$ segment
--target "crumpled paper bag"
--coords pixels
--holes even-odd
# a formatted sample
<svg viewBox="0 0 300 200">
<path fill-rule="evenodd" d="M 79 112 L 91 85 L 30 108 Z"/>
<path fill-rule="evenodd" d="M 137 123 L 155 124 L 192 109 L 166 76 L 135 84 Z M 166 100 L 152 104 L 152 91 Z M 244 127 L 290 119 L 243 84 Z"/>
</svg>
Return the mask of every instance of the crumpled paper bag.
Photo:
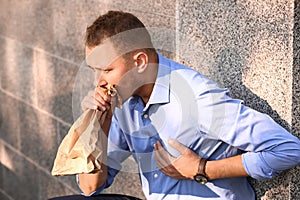
<svg viewBox="0 0 300 200">
<path fill-rule="evenodd" d="M 88 109 L 79 117 L 71 127 L 67 134 L 64 138 L 59 147 L 57 153 L 52 170 L 52 176 L 60 176 L 77 174 L 82 173 L 93 173 L 101 170 L 101 163 L 106 163 L 107 141 L 107 137 L 103 131 L 102 131 L 101 127 L 106 117 L 108 110 L 104 112 L 98 110 L 94 110 Z M 109 95 L 113 96 L 117 94 L 115 88 L 109 85 L 107 88 L 104 88 Z M 117 95 L 116 102 L 116 106 L 120 108 L 121 102 L 119 95 Z"/>
</svg>

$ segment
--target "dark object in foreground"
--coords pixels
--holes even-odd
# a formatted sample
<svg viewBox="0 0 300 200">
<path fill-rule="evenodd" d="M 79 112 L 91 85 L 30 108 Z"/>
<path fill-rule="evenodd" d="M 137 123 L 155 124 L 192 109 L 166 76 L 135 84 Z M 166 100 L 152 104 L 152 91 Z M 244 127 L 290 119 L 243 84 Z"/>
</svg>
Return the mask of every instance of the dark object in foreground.
<svg viewBox="0 0 300 200">
<path fill-rule="evenodd" d="M 47 200 L 91 200 L 89 199 L 94 200 L 142 200 L 138 198 L 125 195 L 117 194 L 101 194 L 99 195 L 88 197 L 80 195 L 73 195 L 61 197 L 55 197 Z"/>
</svg>

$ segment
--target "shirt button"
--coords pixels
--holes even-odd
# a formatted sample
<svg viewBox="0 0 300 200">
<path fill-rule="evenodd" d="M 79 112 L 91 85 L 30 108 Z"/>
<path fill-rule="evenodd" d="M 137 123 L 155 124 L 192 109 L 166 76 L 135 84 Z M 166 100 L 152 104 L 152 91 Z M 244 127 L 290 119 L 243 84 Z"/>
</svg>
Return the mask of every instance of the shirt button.
<svg viewBox="0 0 300 200">
<path fill-rule="evenodd" d="M 143 116 L 144 118 L 148 118 L 148 114 L 144 114 Z"/>
<path fill-rule="evenodd" d="M 158 178 L 158 174 L 156 172 L 154 175 L 154 178 Z"/>
</svg>

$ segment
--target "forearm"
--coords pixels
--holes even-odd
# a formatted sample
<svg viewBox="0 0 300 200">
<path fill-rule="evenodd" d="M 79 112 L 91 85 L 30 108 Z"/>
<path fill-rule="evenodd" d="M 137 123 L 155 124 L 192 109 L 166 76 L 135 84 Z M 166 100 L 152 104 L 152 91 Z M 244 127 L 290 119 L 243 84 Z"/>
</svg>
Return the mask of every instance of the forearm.
<svg viewBox="0 0 300 200">
<path fill-rule="evenodd" d="M 105 184 L 107 177 L 107 166 L 103 164 L 101 164 L 101 170 L 97 172 L 93 173 L 84 174 L 78 174 L 79 184 L 80 189 L 87 195 L 89 195 Z M 105 112 L 107 113 L 103 113 L 104 117 L 99 118 L 99 123 L 101 124 L 101 128 L 104 134 L 100 134 L 100 138 L 98 140 L 100 141 L 100 145 L 102 150 L 103 158 L 102 162 L 107 163 L 107 150 L 106 152 L 107 146 L 107 138 L 109 133 L 111 122 L 112 117 L 112 113 L 111 110 L 109 110 Z"/>
<path fill-rule="evenodd" d="M 110 124 L 110 120 L 106 125 L 105 123 L 109 120 L 106 120 L 102 125 L 102 129 L 104 133 L 105 134 L 101 133 L 98 139 L 98 143 L 96 144 L 102 151 L 102 155 L 98 161 L 99 162 L 101 163 L 100 170 L 96 172 L 78 174 L 78 180 L 80 189 L 87 195 L 89 195 L 95 191 L 103 185 L 106 181 L 108 176 L 107 167 L 104 163 L 107 163 L 107 138 Z M 107 127 L 104 126 L 107 125 Z"/>
<path fill-rule="evenodd" d="M 78 174 L 79 184 L 80 189 L 87 195 L 89 195 L 105 184 L 107 177 L 107 166 L 106 166 L 103 164 L 101 164 L 101 171 L 95 172 L 97 173 L 82 174 Z"/>
<path fill-rule="evenodd" d="M 236 156 L 220 160 L 207 161 L 205 169 L 205 171 L 209 179 L 212 180 L 221 178 L 238 177 L 248 176 L 248 175 L 244 168 L 242 164 L 242 158 L 241 154 Z"/>
</svg>

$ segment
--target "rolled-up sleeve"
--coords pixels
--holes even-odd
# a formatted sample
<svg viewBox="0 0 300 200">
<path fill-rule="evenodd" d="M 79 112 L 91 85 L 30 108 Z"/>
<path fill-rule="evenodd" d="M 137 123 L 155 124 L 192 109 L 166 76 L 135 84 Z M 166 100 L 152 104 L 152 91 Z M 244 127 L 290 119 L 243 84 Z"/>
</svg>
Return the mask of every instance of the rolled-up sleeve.
<svg viewBox="0 0 300 200">
<path fill-rule="evenodd" d="M 231 113 L 231 119 L 236 119 L 230 131 L 226 133 L 224 131 L 220 138 L 224 141 L 246 152 L 242 155 L 242 164 L 248 174 L 253 178 L 260 180 L 271 178 L 285 170 L 300 164 L 300 140 L 279 125 L 267 115 L 256 111 L 243 105 L 242 103 L 238 104 L 233 104 L 229 103 L 225 108 L 232 110 L 229 112 L 236 112 L 236 114 Z"/>
<path fill-rule="evenodd" d="M 200 130 L 207 133 L 207 137 L 209 137 L 220 140 L 245 152 L 242 156 L 242 163 L 244 168 L 249 175 L 254 178 L 260 180 L 273 177 L 285 170 L 300 164 L 300 140 L 294 136 L 278 124 L 271 118 L 267 115 L 256 111 L 244 105 L 243 101 L 230 98 L 228 94 L 230 92 L 226 89 L 221 89 L 213 84 L 206 84 L 207 90 L 201 92 L 197 99 L 198 105 Z"/>
</svg>

